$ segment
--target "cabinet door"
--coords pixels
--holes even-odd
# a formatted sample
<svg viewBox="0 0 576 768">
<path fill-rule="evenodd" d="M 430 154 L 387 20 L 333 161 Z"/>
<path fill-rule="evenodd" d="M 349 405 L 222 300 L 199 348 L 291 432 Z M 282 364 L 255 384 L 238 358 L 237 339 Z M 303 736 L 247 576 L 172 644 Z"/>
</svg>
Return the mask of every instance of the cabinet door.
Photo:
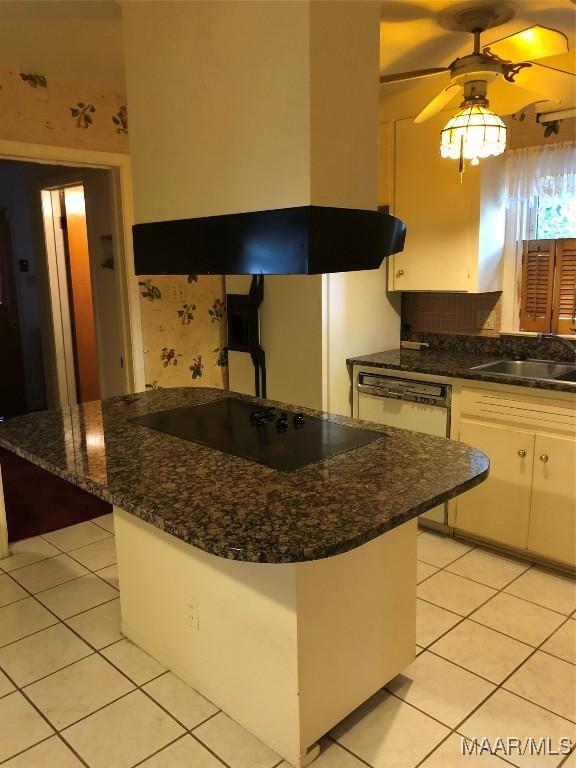
<svg viewBox="0 0 576 768">
<path fill-rule="evenodd" d="M 528 545 L 529 549 L 539 554 L 567 563 L 576 565 L 576 441 L 568 438 L 536 435 L 535 443 L 533 482 Z"/>
<path fill-rule="evenodd" d="M 528 543 L 528 531 L 534 446 L 534 435 L 516 430 L 461 420 L 460 440 L 483 451 L 490 458 L 490 470 L 488 479 L 479 486 L 457 498 L 456 528 L 478 536 L 503 543 L 518 548 L 526 548 Z"/>
<path fill-rule="evenodd" d="M 461 184 L 457 162 L 441 158 L 439 151 L 440 131 L 453 113 L 443 112 L 422 124 L 415 124 L 412 118 L 397 121 L 395 133 L 395 187 L 394 214 L 408 226 L 404 251 L 393 256 L 390 261 L 392 290 L 470 291 L 470 260 L 477 257 L 479 198 L 475 182 L 480 168 L 473 168 L 465 173 Z"/>
</svg>

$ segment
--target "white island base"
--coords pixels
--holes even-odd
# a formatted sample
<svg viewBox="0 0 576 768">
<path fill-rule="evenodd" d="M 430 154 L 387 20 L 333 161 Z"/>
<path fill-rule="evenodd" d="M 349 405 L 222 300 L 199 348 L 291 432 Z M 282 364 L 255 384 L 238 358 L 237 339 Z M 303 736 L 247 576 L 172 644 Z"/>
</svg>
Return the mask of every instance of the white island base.
<svg viewBox="0 0 576 768">
<path fill-rule="evenodd" d="M 416 520 L 411 521 L 347 553 L 320 560 L 283 564 L 246 563 L 214 556 L 165 533 L 119 508 L 114 509 L 123 633 L 297 768 L 308 765 L 317 755 L 319 738 L 412 662 L 415 654 Z"/>
</svg>

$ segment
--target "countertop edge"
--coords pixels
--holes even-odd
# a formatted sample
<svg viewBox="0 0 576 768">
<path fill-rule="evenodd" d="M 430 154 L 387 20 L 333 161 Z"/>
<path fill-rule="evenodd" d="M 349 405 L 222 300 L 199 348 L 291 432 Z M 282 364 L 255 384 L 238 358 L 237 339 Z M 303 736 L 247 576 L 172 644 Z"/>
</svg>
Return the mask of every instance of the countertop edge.
<svg viewBox="0 0 576 768">
<path fill-rule="evenodd" d="M 384 362 L 365 359 L 371 355 L 364 357 L 355 357 L 347 359 L 347 365 L 354 366 L 371 367 L 389 370 L 395 370 L 410 373 L 418 373 L 462 380 L 496 384 L 507 386 L 518 386 L 528 389 L 536 389 L 546 391 L 562 392 L 576 394 L 576 386 L 563 382 L 557 382 L 550 380 L 535 379 L 507 376 L 463 369 L 450 372 L 441 367 L 427 364 L 424 360 L 421 364 Z M 487 360 L 496 361 L 503 358 L 487 355 Z M 397 353 L 403 350 L 394 349 L 383 352 Z M 426 351 L 418 354 L 426 355 Z"/>
<path fill-rule="evenodd" d="M 128 501 L 119 494 L 111 493 L 107 488 L 84 476 L 66 471 L 38 457 L 0 437 L 0 446 L 35 465 L 113 505 L 121 508 L 157 528 L 209 554 L 240 562 L 283 564 L 314 561 L 346 553 L 372 540 L 417 517 L 421 514 L 439 505 L 480 484 L 487 478 L 490 466 L 488 462 L 485 470 L 453 488 L 399 514 L 392 524 L 388 521 L 353 538 L 318 550 L 300 550 L 278 556 L 270 548 L 252 551 L 248 560 L 245 549 L 241 558 L 232 548 L 226 550 L 210 546 L 188 536 L 176 526 L 166 525 L 165 521 L 151 509 L 143 509 Z M 358 420 L 358 424 L 366 424 L 375 427 L 372 423 Z"/>
</svg>

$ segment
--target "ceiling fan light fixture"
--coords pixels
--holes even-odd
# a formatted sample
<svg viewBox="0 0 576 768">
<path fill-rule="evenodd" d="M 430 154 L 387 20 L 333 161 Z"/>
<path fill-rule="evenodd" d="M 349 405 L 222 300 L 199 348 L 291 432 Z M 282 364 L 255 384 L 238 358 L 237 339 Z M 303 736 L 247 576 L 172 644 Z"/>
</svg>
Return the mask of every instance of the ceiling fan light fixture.
<svg viewBox="0 0 576 768">
<path fill-rule="evenodd" d="M 462 108 L 455 116 L 450 119 L 441 132 L 440 154 L 444 158 L 448 158 L 471 161 L 473 165 L 477 165 L 479 160 L 487 157 L 500 155 L 505 151 L 507 129 L 501 118 L 490 109 L 487 100 L 472 100 L 463 103 Z"/>
</svg>

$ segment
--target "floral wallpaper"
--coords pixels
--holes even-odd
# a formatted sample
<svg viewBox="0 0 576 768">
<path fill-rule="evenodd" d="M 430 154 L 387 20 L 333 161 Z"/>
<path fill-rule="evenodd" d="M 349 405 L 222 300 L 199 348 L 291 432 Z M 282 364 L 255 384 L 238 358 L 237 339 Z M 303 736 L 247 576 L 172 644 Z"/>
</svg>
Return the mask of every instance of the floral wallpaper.
<svg viewBox="0 0 576 768">
<path fill-rule="evenodd" d="M 186 386 L 207 386 L 228 388 L 224 285 L 222 276 L 189 275 L 185 276 L 139 276 L 138 281 L 140 291 L 146 384 L 148 388 Z"/>
<path fill-rule="evenodd" d="M 125 95 L 76 82 L 53 81 L 47 73 L 0 70 L 0 138 L 24 142 L 73 147 L 114 152 L 128 152 L 128 114 Z"/>
<path fill-rule="evenodd" d="M 224 285 L 222 276 L 140 276 L 138 280 L 140 293 L 146 381 L 146 387 L 209 386 L 228 388 Z M 129 117 L 125 95 L 75 82 L 53 81 L 48 73 L 0 70 L 0 138 L 14 141 L 129 153 Z"/>
</svg>

